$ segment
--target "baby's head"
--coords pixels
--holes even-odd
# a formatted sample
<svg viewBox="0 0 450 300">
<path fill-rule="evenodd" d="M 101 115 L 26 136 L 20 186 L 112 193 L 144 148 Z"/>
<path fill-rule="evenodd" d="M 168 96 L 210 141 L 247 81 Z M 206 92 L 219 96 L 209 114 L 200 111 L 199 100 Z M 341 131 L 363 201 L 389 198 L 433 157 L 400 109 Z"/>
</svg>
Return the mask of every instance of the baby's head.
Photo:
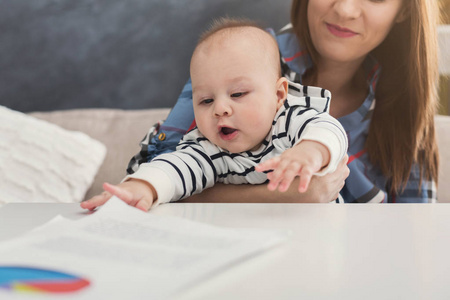
<svg viewBox="0 0 450 300">
<path fill-rule="evenodd" d="M 190 70 L 193 92 L 193 104 L 198 129 L 213 143 L 231 152 L 239 152 L 257 149 L 271 129 L 272 122 L 277 110 L 283 103 L 287 95 L 287 80 L 281 77 L 279 52 L 277 44 L 273 36 L 252 22 L 230 19 L 221 19 L 213 24 L 211 29 L 202 35 L 192 57 Z"/>
<path fill-rule="evenodd" d="M 240 19 L 220 18 L 222 19 L 215 20 L 209 30 L 208 30 L 201 35 L 191 59 L 191 73 L 192 71 L 192 63 L 200 52 L 210 52 L 217 51 L 220 53 L 231 49 L 235 49 L 237 55 L 246 56 L 254 56 L 261 63 L 267 64 L 268 71 L 273 70 L 276 77 L 281 77 L 280 56 L 277 43 L 273 36 L 258 25 L 257 23 L 250 20 Z"/>
</svg>

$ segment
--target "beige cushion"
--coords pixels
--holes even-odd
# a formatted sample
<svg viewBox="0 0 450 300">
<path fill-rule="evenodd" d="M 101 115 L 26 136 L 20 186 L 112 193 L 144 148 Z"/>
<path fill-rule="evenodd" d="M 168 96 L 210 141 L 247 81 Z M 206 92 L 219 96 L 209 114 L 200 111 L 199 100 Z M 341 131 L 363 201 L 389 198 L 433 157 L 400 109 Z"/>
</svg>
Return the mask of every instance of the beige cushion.
<svg viewBox="0 0 450 300">
<path fill-rule="evenodd" d="M 439 148 L 440 158 L 439 177 L 438 194 L 438 202 L 450 202 L 450 116 L 437 115 L 435 119 L 436 125 L 436 131 L 438 144 Z"/>
<path fill-rule="evenodd" d="M 85 199 L 102 192 L 102 182 L 119 183 L 126 174 L 127 165 L 132 156 L 136 154 L 140 150 L 139 143 L 152 125 L 159 120 L 166 118 L 170 109 L 125 110 L 111 109 L 80 109 L 75 110 L 44 112 L 35 112 L 30 115 L 47 120 L 60 126 L 67 129 L 81 131 L 102 142 L 107 148 L 107 154 L 105 160 L 98 173 L 91 188 L 87 192 Z"/>
</svg>

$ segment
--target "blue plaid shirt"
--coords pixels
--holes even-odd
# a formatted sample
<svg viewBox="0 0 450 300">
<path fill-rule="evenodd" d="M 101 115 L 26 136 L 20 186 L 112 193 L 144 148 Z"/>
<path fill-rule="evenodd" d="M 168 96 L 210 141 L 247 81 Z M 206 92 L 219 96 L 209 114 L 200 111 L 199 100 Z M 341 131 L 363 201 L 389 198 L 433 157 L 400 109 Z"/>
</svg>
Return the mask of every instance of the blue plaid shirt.
<svg viewBox="0 0 450 300">
<path fill-rule="evenodd" d="M 423 180 L 420 187 L 420 174 L 418 165 L 413 166 L 409 180 L 404 190 L 397 194 L 390 194 L 390 181 L 381 172 L 379 168 L 371 164 L 365 148 L 365 144 L 374 107 L 376 102 L 374 98 L 377 80 L 381 70 L 380 66 L 372 57 L 368 56 L 364 63 L 364 67 L 367 73 L 367 80 L 369 88 L 369 92 L 363 104 L 355 111 L 339 119 L 347 134 L 349 141 L 349 147 L 348 151 L 349 159 L 348 166 L 350 170 L 350 174 L 341 193 L 346 203 L 431 203 L 436 202 L 436 182 Z M 127 172 L 131 174 L 137 170 L 139 164 L 149 161 L 160 154 L 174 151 L 181 138 L 193 125 L 194 115 L 192 103 L 192 87 L 189 79 L 184 87 L 175 105 L 165 121 L 154 125 L 141 143 L 141 151 L 131 159 Z M 311 67 L 312 63 L 307 53 L 301 47 L 289 24 L 276 35 L 282 59 L 281 65 L 284 76 L 294 82 L 301 83 L 301 79 L 304 72 Z"/>
</svg>

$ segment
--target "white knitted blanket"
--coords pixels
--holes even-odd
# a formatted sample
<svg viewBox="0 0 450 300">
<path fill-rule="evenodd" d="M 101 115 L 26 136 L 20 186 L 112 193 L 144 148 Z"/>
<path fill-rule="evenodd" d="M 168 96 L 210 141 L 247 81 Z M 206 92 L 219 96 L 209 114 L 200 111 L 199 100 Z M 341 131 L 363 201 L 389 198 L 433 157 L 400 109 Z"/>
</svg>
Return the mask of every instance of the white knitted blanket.
<svg viewBox="0 0 450 300">
<path fill-rule="evenodd" d="M 103 144 L 81 132 L 69 131 L 50 123 L 4 107 L 0 105 L 0 205 L 11 202 L 78 202 L 83 200 L 85 194 L 92 183 L 97 172 L 106 154 L 106 148 Z"/>
</svg>

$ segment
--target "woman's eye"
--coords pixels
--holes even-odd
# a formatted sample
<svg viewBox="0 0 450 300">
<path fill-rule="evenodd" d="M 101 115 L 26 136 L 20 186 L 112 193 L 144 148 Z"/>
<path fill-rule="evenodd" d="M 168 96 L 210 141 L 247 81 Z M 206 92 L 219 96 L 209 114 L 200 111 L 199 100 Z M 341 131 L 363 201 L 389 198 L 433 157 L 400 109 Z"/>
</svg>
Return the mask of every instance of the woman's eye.
<svg viewBox="0 0 450 300">
<path fill-rule="evenodd" d="M 231 97 L 234 98 L 238 98 L 243 96 L 247 93 L 243 92 L 237 92 L 239 93 L 235 93 L 231 94 Z"/>
</svg>

